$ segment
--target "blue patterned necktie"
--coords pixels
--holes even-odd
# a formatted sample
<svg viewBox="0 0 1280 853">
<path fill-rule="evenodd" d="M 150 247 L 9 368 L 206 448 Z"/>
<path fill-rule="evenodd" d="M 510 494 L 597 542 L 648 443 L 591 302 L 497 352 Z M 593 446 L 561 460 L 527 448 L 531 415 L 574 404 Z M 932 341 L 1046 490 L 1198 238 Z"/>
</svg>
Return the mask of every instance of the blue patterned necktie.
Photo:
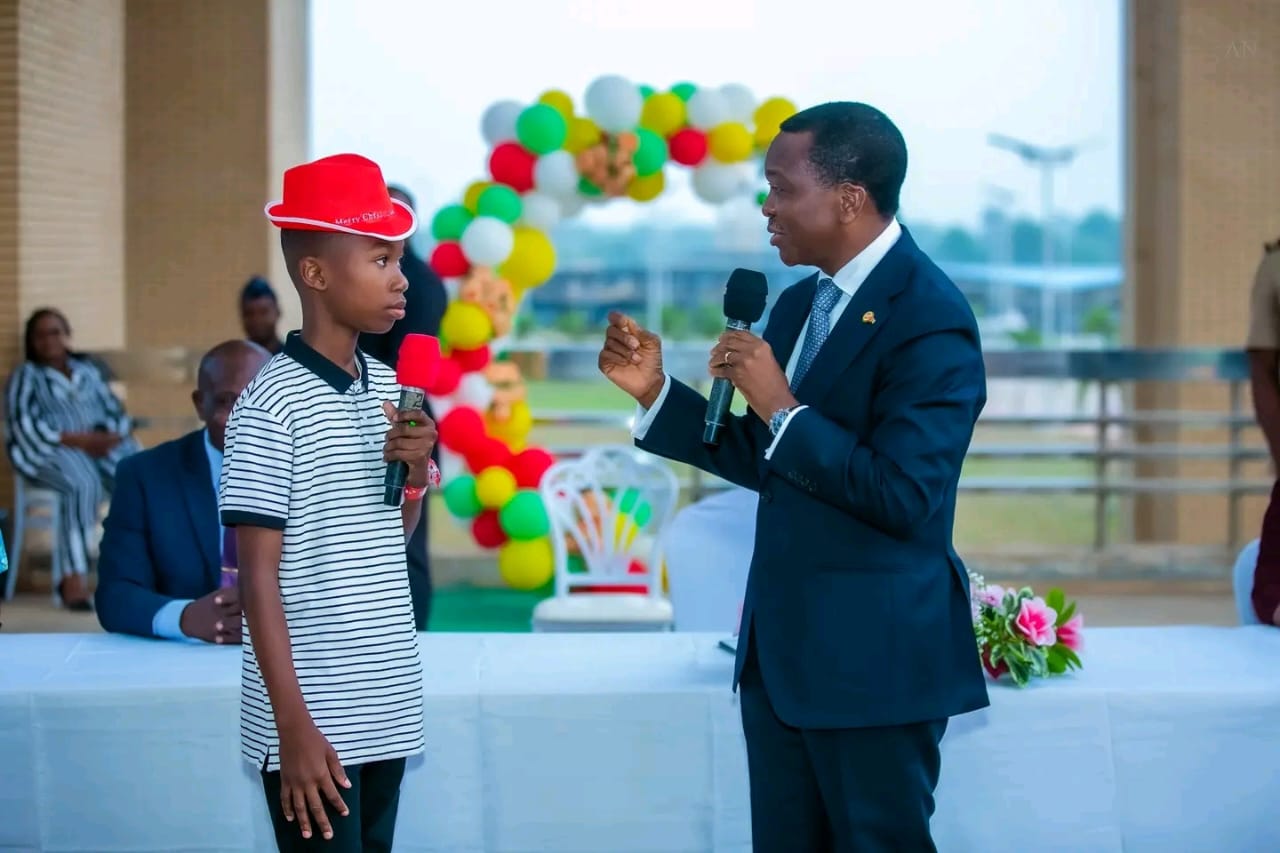
<svg viewBox="0 0 1280 853">
<path fill-rule="evenodd" d="M 819 282 L 809 317 L 808 328 L 795 372 L 790 384 L 792 393 L 797 389 L 829 334 L 831 311 L 839 300 L 842 292 L 832 279 L 823 277 Z"/>
</svg>

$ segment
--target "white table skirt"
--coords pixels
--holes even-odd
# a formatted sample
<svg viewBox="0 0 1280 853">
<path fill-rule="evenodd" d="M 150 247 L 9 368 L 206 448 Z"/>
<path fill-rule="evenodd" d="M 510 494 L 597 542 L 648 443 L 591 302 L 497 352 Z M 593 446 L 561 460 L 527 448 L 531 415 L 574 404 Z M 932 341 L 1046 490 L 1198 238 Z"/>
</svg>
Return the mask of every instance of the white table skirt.
<svg viewBox="0 0 1280 853">
<path fill-rule="evenodd" d="M 411 762 L 402 792 L 397 851 L 539 851 L 607 853 L 630 851 L 748 851 L 750 839 L 745 753 L 735 696 L 728 690 L 732 661 L 712 634 L 584 635 L 425 635 L 427 752 Z M 1276 850 L 1280 776 L 1280 632 L 1272 627 L 1092 629 L 1082 673 L 1024 690 L 993 686 L 993 707 L 953 721 L 946 737 L 934 830 L 942 851 L 1214 851 Z M 274 849 L 257 775 L 238 758 L 238 651 L 97 635 L 0 635 L 0 849 L 66 851 L 233 851 Z"/>
</svg>

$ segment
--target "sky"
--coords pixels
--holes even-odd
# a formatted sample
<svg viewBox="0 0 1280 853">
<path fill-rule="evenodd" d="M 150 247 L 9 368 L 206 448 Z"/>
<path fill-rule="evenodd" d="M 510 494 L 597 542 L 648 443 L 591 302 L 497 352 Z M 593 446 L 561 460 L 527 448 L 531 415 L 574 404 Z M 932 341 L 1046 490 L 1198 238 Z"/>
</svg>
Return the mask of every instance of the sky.
<svg viewBox="0 0 1280 853">
<path fill-rule="evenodd" d="M 904 215 L 976 227 L 981 210 L 995 202 L 1016 214 L 1040 216 L 1040 175 L 1016 156 L 988 144 L 988 133 L 999 133 L 1048 146 L 1081 145 L 1078 155 L 1054 180 L 1055 213 L 1077 215 L 1098 208 L 1120 215 L 1123 202 L 1123 9 L 1121 0 L 648 0 L 489 0 L 475 4 L 393 0 L 311 0 L 311 158 L 352 150 L 379 161 L 388 180 L 405 184 L 416 194 L 422 216 L 457 199 L 469 183 L 484 177 L 488 151 L 479 128 L 486 107 L 506 98 L 532 103 L 545 89 L 564 89 L 580 104 L 587 85 L 600 75 L 615 74 L 662 89 L 685 79 L 699 85 L 746 84 L 758 98 L 781 94 L 802 107 L 830 100 L 861 100 L 881 108 L 897 123 L 907 140 L 910 161 L 902 198 Z M 622 199 L 581 214 L 599 224 L 624 225 L 649 216 L 704 222 L 727 216 L 759 215 L 750 199 L 714 212 L 689 192 L 682 167 L 670 166 L 666 195 L 643 206 Z"/>
</svg>

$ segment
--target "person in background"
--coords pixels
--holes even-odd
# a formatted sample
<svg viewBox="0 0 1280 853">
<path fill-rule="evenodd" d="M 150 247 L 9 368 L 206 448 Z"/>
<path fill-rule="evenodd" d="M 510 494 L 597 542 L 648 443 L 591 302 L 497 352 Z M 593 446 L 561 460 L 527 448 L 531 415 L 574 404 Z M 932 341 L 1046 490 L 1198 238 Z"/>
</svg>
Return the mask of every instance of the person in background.
<svg viewBox="0 0 1280 853">
<path fill-rule="evenodd" d="M 1256 272 L 1251 295 L 1249 328 L 1246 346 L 1249 359 L 1253 400 L 1257 422 L 1267 442 L 1275 470 L 1280 473 L 1280 240 L 1266 245 Z M 1279 473 L 1263 520 L 1252 592 L 1252 601 L 1259 620 L 1265 624 L 1280 626 L 1280 475 Z"/>
<path fill-rule="evenodd" d="M 241 641 L 241 610 L 237 588 L 219 589 L 222 565 L 234 565 L 234 543 L 220 524 L 217 504 L 227 419 L 240 394 L 271 357 L 265 349 L 250 341 L 233 340 L 219 344 L 202 357 L 192 401 L 204 428 L 135 455 L 118 466 L 116 489 L 104 527 L 95 599 L 100 625 L 109 632 L 168 639 L 188 639 L 220 644 L 235 644 Z"/>
<path fill-rule="evenodd" d="M 66 607 L 80 612 L 92 609 L 86 582 L 99 508 L 112 492 L 117 463 L 139 449 L 131 434 L 132 425 L 119 399 L 112 393 L 103 370 L 86 356 L 70 349 L 71 328 L 65 316 L 54 308 L 40 308 L 27 319 L 24 335 L 24 361 L 9 379 L 6 395 L 6 448 L 13 467 L 32 486 L 53 491 L 59 496 L 59 527 L 55 539 L 64 573 L 57 592 Z"/>
<path fill-rule="evenodd" d="M 274 356 L 283 349 L 283 343 L 278 334 L 278 325 L 281 315 L 276 293 L 268 282 L 260 276 L 254 276 L 245 284 L 240 297 L 240 311 L 242 325 L 246 339 L 258 345 Z"/>
<path fill-rule="evenodd" d="M 386 333 L 362 333 L 357 341 L 361 351 L 394 368 L 401 343 L 408 334 L 438 335 L 448 299 L 444 284 L 407 240 L 399 267 L 409 284 L 405 294 L 406 304 L 404 318 L 397 321 Z M 419 631 L 426 630 L 430 614 L 432 595 L 429 549 L 429 499 L 422 502 L 422 517 L 407 544 L 406 557 L 416 626 Z M 402 187 L 391 184 L 388 188 L 389 195 L 416 210 L 413 197 Z M 429 401 L 423 405 L 428 416 L 434 418 Z M 433 460 L 439 465 L 438 450 L 433 450 Z"/>
</svg>

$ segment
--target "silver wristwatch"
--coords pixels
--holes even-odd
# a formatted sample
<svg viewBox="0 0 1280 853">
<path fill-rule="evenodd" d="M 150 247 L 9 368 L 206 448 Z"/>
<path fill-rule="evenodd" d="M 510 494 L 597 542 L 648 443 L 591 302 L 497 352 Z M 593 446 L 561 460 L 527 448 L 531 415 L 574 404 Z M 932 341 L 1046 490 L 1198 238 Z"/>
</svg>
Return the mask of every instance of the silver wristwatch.
<svg viewBox="0 0 1280 853">
<path fill-rule="evenodd" d="M 788 416 L 794 409 L 798 408 L 797 405 L 777 410 L 772 415 L 769 422 L 769 428 L 771 435 L 776 436 L 781 429 Z"/>
</svg>

